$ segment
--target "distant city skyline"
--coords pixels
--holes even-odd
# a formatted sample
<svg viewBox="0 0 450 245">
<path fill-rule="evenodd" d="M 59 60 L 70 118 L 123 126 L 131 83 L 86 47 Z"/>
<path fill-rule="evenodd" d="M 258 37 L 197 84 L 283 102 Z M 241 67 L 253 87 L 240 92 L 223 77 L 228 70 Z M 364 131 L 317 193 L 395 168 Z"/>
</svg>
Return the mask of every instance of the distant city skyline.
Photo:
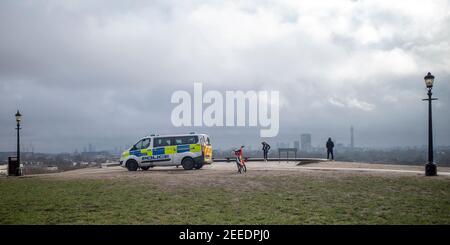
<svg viewBox="0 0 450 245">
<path fill-rule="evenodd" d="M 66 150 L 58 151 L 43 151 L 39 149 L 36 151 L 35 146 L 31 143 L 26 142 L 21 144 L 21 148 L 23 152 L 52 153 L 96 152 L 104 151 L 113 152 L 117 152 L 119 153 L 131 147 L 135 143 L 137 142 L 140 137 L 138 137 L 133 141 L 129 141 L 129 144 L 107 146 L 102 144 L 98 145 L 90 143 L 85 143 L 81 146 Z M 316 148 L 324 147 L 326 141 L 329 137 L 322 137 L 322 139 L 317 139 L 311 134 L 308 133 L 298 134 L 298 137 L 290 136 L 290 140 L 277 138 L 270 140 L 265 140 L 275 148 L 282 148 L 291 147 L 295 148 L 297 142 L 299 147 L 297 149 L 304 151 L 310 143 L 309 147 Z M 422 142 L 422 144 L 412 145 L 355 145 L 354 140 L 352 145 L 352 129 L 354 130 L 354 126 L 350 126 L 350 136 L 337 138 L 331 137 L 337 146 L 339 144 L 350 149 L 355 148 L 378 149 L 413 148 L 426 147 L 426 142 Z M 235 148 L 238 145 L 246 145 L 248 149 L 257 150 L 261 148 L 260 142 L 256 141 L 244 141 L 240 144 L 217 144 L 212 137 L 212 142 L 215 149 L 220 149 L 222 150 Z M 9 150 L 7 149 L 1 149 L 0 152 L 14 152 L 16 146 L 12 145 Z M 441 144 L 437 147 L 445 147 L 450 146 L 450 144 Z M 302 135 L 304 138 L 302 143 Z"/>
</svg>

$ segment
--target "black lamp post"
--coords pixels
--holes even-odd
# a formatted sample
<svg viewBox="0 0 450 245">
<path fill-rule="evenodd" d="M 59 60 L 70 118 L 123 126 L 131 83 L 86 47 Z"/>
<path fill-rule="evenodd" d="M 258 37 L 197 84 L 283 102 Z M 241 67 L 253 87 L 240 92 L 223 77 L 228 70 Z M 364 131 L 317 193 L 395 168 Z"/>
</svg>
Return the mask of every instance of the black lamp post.
<svg viewBox="0 0 450 245">
<path fill-rule="evenodd" d="M 435 163 L 434 164 L 433 153 L 433 144 L 432 123 L 432 100 L 437 100 L 437 98 L 432 98 L 432 89 L 434 80 L 434 76 L 429 72 L 428 73 L 424 78 L 426 86 L 428 90 L 428 94 L 427 92 L 428 97 L 427 99 L 423 99 L 424 101 L 428 101 L 428 112 L 429 110 L 428 117 L 428 161 L 425 167 L 425 175 L 428 176 L 436 176 L 437 174 L 437 167 Z"/>
<path fill-rule="evenodd" d="M 16 114 L 15 114 L 17 125 L 17 156 L 17 163 L 19 167 L 20 165 L 20 135 L 19 133 L 21 128 L 20 127 L 20 123 L 22 115 L 20 113 L 18 109 Z"/>
</svg>

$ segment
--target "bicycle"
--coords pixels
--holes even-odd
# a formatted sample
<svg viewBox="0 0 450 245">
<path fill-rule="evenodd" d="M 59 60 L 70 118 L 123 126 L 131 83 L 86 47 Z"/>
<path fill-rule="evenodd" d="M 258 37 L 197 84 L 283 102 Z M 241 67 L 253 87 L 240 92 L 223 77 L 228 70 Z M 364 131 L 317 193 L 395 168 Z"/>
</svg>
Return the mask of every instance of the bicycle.
<svg viewBox="0 0 450 245">
<path fill-rule="evenodd" d="M 237 150 L 234 150 L 234 153 L 236 157 L 236 159 L 235 159 L 238 171 L 238 173 L 242 173 L 241 174 L 247 171 L 247 170 L 244 158 L 243 157 L 243 150 L 244 146 L 241 146 L 241 148 Z"/>
</svg>

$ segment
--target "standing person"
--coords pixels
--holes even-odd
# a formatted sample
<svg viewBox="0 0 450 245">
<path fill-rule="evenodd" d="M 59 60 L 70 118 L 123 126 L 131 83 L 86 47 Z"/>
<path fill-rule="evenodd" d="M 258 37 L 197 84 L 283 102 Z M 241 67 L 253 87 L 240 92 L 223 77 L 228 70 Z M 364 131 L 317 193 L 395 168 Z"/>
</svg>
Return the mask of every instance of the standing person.
<svg viewBox="0 0 450 245">
<path fill-rule="evenodd" d="M 267 162 L 269 149 L 271 148 L 269 144 L 268 143 L 264 141 L 263 143 L 262 141 L 262 148 L 264 156 L 264 161 Z"/>
<path fill-rule="evenodd" d="M 327 159 L 329 159 L 331 153 L 331 159 L 334 160 L 333 150 L 334 146 L 334 142 L 331 139 L 330 137 L 326 143 L 327 153 Z"/>
</svg>

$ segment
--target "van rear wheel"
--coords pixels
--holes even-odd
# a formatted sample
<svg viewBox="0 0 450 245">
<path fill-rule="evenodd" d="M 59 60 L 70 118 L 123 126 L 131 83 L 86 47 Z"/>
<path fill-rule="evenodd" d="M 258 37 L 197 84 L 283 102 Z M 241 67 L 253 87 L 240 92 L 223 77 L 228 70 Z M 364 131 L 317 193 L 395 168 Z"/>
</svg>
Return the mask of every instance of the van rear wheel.
<svg viewBox="0 0 450 245">
<path fill-rule="evenodd" d="M 128 170 L 131 171 L 137 171 L 138 167 L 138 163 L 134 160 L 129 160 L 126 165 Z"/>
<path fill-rule="evenodd" d="M 181 164 L 185 170 L 192 170 L 194 167 L 194 162 L 192 158 L 187 158 L 183 159 Z"/>
<path fill-rule="evenodd" d="M 144 166 L 140 168 L 144 171 L 147 171 L 150 167 L 151 166 Z"/>
</svg>

